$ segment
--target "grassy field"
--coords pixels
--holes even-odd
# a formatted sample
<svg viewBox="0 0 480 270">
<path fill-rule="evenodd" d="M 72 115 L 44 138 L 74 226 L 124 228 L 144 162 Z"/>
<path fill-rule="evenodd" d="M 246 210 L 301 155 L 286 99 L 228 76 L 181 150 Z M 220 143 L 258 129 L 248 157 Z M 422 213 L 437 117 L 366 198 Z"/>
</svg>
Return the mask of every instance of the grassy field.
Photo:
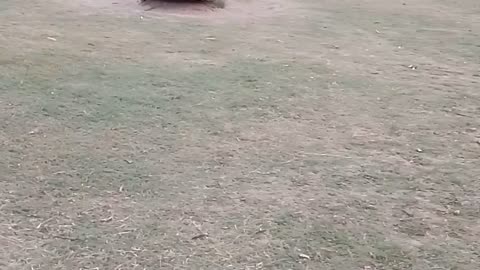
<svg viewBox="0 0 480 270">
<path fill-rule="evenodd" d="M 57 270 L 229 269 L 242 270 L 265 269 L 399 270 L 404 269 L 469 270 L 480 269 L 480 3 L 476 0 L 414 0 L 396 1 L 370 0 L 230 0 L 224 10 L 161 3 L 148 11 L 131 0 L 69 0 L 2 0 L 0 14 L 0 269 Z"/>
</svg>

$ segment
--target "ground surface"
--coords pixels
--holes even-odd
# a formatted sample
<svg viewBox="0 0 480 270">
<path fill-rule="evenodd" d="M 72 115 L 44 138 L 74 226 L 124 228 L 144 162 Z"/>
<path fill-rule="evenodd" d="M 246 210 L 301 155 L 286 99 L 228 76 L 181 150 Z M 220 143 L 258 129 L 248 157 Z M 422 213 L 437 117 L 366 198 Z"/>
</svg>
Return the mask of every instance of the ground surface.
<svg viewBox="0 0 480 270">
<path fill-rule="evenodd" d="M 132 1 L 56 0 L 2 0 L 0 12 L 0 197 L 0 269 L 261 269 L 480 269 L 480 2 L 476 0 L 415 0 L 395 1 L 373 0 L 277 0 L 253 1 L 230 0 L 225 10 L 169 5 L 147 11 Z"/>
</svg>

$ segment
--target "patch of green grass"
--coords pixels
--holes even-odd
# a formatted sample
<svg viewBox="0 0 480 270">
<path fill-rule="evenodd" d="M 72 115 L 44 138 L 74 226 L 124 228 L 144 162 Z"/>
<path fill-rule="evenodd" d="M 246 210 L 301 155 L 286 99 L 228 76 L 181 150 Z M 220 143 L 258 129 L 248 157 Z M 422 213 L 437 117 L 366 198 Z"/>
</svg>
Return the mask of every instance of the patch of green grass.
<svg viewBox="0 0 480 270">
<path fill-rule="evenodd" d="M 306 219 L 302 217 L 303 222 L 296 218 L 295 215 L 284 214 L 277 217 L 275 221 L 276 226 L 271 230 L 273 239 L 284 239 L 282 248 L 278 247 L 279 254 L 277 254 L 279 258 L 289 258 L 289 262 L 290 267 L 298 267 L 294 269 L 301 269 L 302 263 L 308 263 L 303 261 L 300 254 L 304 254 L 308 256 L 313 260 L 324 265 L 326 269 L 357 269 L 366 266 L 378 267 L 375 269 L 393 269 L 397 270 L 410 269 L 413 264 L 413 259 L 411 255 L 400 246 L 391 241 L 387 240 L 386 236 L 380 231 L 376 232 L 370 226 L 354 227 L 345 227 L 334 224 L 327 220 Z M 285 263 L 281 267 L 286 267 Z"/>
</svg>

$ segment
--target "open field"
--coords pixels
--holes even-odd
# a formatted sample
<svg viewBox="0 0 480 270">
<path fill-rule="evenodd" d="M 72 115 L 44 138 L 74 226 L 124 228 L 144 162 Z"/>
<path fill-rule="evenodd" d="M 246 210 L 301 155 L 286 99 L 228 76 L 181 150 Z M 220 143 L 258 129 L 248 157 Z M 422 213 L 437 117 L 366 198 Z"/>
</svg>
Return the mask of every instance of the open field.
<svg viewBox="0 0 480 270">
<path fill-rule="evenodd" d="M 476 0 L 261 0 L 230 0 L 224 10 L 189 5 L 159 4 L 140 6 L 133 0 L 1 0 L 0 17 L 0 269 L 57 270 L 169 269 L 218 270 L 288 269 L 331 270 L 471 270 L 480 269 L 480 2 Z"/>
</svg>

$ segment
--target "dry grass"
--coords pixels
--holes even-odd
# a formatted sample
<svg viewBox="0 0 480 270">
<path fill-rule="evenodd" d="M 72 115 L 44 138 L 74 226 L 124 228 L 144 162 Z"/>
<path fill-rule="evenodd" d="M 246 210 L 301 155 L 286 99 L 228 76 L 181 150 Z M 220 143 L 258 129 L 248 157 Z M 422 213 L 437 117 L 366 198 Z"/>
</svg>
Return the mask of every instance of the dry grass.
<svg viewBox="0 0 480 270">
<path fill-rule="evenodd" d="M 282 1 L 262 1 L 267 17 L 250 11 L 248 21 L 226 20 L 243 1 L 229 3 L 220 17 L 184 17 L 118 8 L 105 1 L 107 8 L 93 8 L 88 2 L 36 1 L 34 5 L 19 0 L 5 2 L 0 14 L 2 28 L 0 59 L 0 173 L 0 269 L 30 269 L 334 269 L 338 270 L 479 269 L 479 201 L 479 123 L 478 64 L 472 59 L 480 54 L 474 13 L 476 1 L 463 1 L 464 8 L 422 0 L 403 5 L 376 0 L 358 6 L 354 1 L 304 1 L 295 6 Z"/>
</svg>

